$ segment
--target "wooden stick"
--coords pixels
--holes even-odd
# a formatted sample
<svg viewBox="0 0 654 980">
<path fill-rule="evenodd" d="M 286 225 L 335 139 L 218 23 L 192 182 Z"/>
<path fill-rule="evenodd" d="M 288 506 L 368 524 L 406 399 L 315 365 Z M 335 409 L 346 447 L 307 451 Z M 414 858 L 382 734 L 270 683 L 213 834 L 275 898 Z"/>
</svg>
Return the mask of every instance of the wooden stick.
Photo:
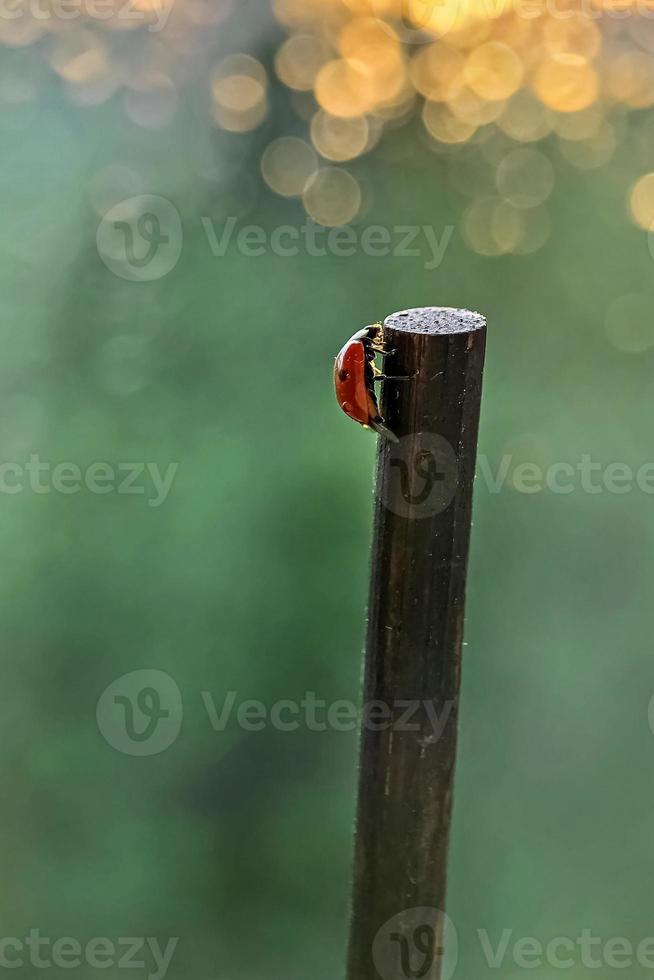
<svg viewBox="0 0 654 980">
<path fill-rule="evenodd" d="M 381 408 L 387 427 L 399 437 L 399 444 L 379 439 L 364 689 L 364 701 L 348 980 L 438 980 L 440 971 L 448 841 L 451 815 L 466 575 L 486 329 L 484 317 L 470 311 L 424 307 L 394 314 L 384 322 L 385 375 L 411 377 L 409 381 L 384 381 Z"/>
</svg>

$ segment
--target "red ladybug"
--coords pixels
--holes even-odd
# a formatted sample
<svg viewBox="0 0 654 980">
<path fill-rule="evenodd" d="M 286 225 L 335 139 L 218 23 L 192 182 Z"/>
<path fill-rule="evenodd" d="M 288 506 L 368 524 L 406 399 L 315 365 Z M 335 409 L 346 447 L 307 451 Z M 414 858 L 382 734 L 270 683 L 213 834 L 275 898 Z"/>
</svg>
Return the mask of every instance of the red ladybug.
<svg viewBox="0 0 654 980">
<path fill-rule="evenodd" d="M 385 425 L 380 413 L 373 382 L 382 380 L 386 377 L 376 368 L 374 361 L 377 354 L 387 353 L 383 347 L 383 334 L 381 322 L 366 327 L 354 334 L 343 347 L 335 359 L 334 376 L 335 393 L 339 405 L 346 414 L 366 428 L 370 428 L 391 441 L 398 442 L 397 437 Z"/>
</svg>

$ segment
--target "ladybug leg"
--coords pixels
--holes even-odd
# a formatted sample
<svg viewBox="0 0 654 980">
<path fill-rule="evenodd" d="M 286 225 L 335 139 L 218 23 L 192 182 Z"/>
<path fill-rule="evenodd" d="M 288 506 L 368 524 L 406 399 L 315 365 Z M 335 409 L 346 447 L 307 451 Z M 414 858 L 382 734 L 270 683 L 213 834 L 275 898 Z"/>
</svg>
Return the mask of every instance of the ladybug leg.
<svg viewBox="0 0 654 980">
<path fill-rule="evenodd" d="M 393 376 L 384 374 L 373 361 L 370 365 L 372 372 L 374 381 L 382 381 L 386 380 L 391 381 L 401 381 L 410 380 L 412 376 Z"/>
<path fill-rule="evenodd" d="M 390 430 L 386 426 L 381 416 L 378 416 L 370 420 L 369 426 L 382 437 L 393 443 L 399 443 L 398 437 Z"/>
</svg>

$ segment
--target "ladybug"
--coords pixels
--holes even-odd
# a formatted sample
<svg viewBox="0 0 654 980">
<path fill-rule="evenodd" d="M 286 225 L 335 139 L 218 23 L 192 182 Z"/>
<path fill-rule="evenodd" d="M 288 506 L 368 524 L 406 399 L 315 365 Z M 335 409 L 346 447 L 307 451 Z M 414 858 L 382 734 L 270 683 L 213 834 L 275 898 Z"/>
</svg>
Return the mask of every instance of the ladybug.
<svg viewBox="0 0 654 980">
<path fill-rule="evenodd" d="M 343 347 L 335 359 L 334 374 L 335 393 L 339 405 L 346 415 L 358 422 L 365 428 L 369 428 L 393 442 L 398 442 L 397 436 L 386 427 L 380 413 L 374 387 L 374 382 L 387 379 L 378 369 L 374 363 L 376 355 L 389 353 L 383 348 L 383 329 L 381 323 L 376 323 L 362 329 L 353 335 Z"/>
</svg>

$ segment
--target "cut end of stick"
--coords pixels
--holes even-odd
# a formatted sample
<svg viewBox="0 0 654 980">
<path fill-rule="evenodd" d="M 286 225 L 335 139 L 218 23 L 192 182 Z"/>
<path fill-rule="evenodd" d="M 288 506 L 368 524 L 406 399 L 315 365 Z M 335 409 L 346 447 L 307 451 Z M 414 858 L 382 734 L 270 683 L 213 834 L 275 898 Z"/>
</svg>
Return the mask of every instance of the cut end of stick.
<svg viewBox="0 0 654 980">
<path fill-rule="evenodd" d="M 440 335 L 447 335 L 465 333 L 473 333 L 484 330 L 486 326 L 486 319 L 481 314 L 467 310 L 443 307 L 426 307 L 410 309 L 392 314 L 385 319 L 384 326 L 394 330 L 417 334 Z"/>
</svg>

